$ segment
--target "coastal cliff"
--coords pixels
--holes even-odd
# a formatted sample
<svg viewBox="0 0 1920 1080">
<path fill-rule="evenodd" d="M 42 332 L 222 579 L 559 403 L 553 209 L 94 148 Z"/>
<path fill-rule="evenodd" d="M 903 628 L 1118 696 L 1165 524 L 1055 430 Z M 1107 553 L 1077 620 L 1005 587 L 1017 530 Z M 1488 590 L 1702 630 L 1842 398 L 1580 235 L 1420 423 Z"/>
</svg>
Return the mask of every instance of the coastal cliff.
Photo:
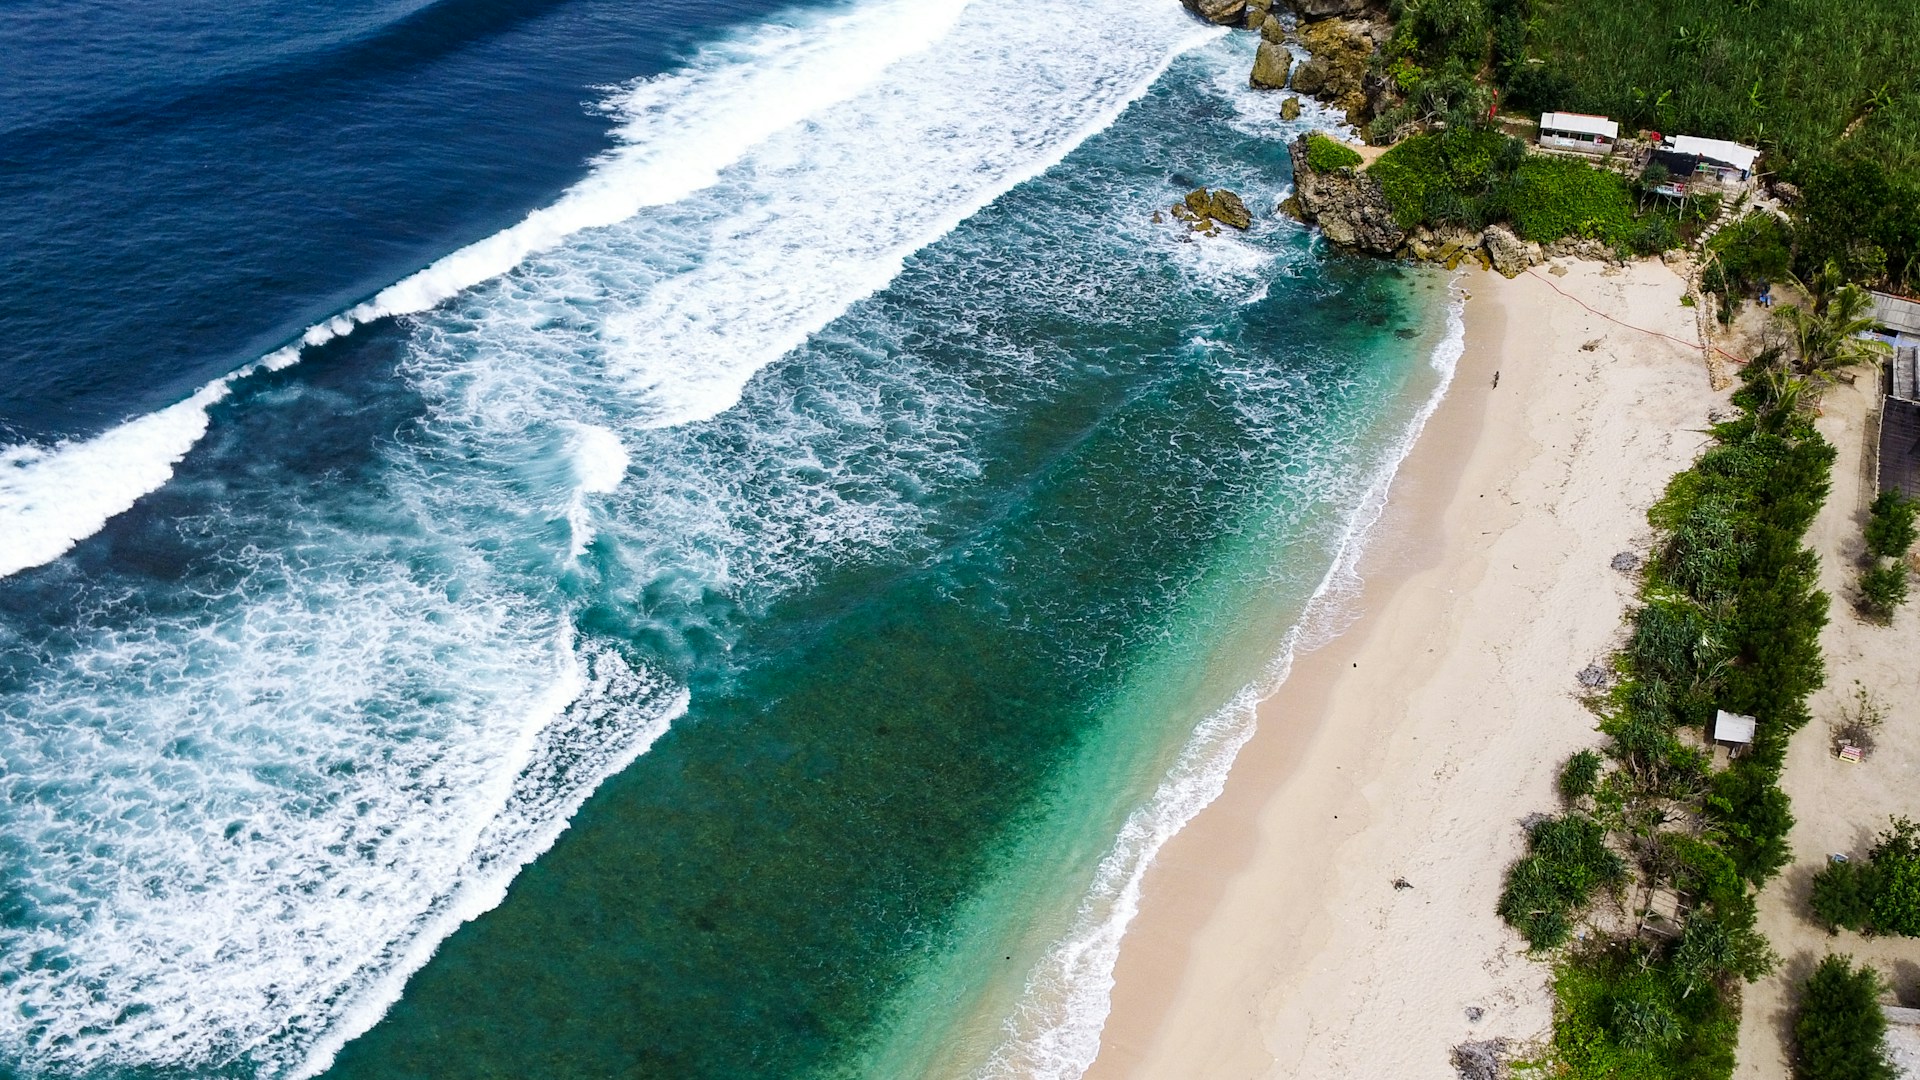
<svg viewBox="0 0 1920 1080">
<path fill-rule="evenodd" d="M 1332 243 L 1383 255 L 1396 254 L 1407 240 L 1407 232 L 1399 226 L 1378 180 L 1351 166 L 1326 170 L 1315 169 L 1309 161 L 1309 141 L 1313 134 L 1303 134 L 1289 145 L 1295 184 L 1292 207 L 1301 221 L 1319 225 Z"/>
</svg>

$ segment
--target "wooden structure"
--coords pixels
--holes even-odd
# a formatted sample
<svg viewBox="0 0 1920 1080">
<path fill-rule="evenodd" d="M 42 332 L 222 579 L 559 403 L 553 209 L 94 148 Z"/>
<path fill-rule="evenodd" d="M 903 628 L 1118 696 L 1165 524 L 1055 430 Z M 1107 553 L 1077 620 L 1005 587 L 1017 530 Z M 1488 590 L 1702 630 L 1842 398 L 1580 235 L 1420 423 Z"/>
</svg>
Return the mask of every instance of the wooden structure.
<svg viewBox="0 0 1920 1080">
<path fill-rule="evenodd" d="M 1898 491 L 1910 498 L 1920 499 L 1920 345 L 1897 346 L 1885 367 L 1883 386 L 1884 394 L 1878 442 L 1877 483 L 1880 491 Z"/>
<path fill-rule="evenodd" d="M 1559 112 L 1542 113 L 1539 128 L 1539 144 L 1544 147 L 1600 155 L 1610 154 L 1618 140 L 1618 124 L 1606 117 L 1587 114 Z"/>
</svg>

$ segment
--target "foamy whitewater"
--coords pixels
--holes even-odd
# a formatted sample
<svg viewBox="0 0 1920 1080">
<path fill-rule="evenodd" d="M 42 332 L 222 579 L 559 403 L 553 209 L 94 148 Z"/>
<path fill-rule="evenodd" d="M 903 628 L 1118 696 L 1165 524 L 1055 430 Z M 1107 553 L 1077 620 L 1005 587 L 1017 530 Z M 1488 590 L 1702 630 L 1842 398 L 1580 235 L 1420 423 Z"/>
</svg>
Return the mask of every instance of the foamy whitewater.
<svg viewBox="0 0 1920 1080">
<path fill-rule="evenodd" d="M 1220 795 L 1237 754 L 1255 732 L 1258 704 L 1284 684 L 1298 655 L 1326 644 L 1350 622 L 1361 582 L 1357 569 L 1373 530 L 1383 515 L 1393 478 L 1447 392 L 1464 348 L 1463 297 L 1456 295 L 1448 310 L 1446 335 L 1430 358 L 1438 381 L 1405 430 L 1385 448 L 1339 538 L 1333 562 L 1263 675 L 1199 724 L 1149 801 L 1130 815 L 1079 906 L 1070 931 L 1048 951 L 1029 976 L 1021 1003 L 1005 1023 L 1005 1038 L 988 1063 L 974 1074 L 982 1080 L 1071 1080 L 1084 1074 L 1096 1057 L 1111 1001 L 1115 967 L 1126 930 L 1139 910 L 1141 882 L 1161 847 Z"/>
<path fill-rule="evenodd" d="M 795 19 L 704 50 L 684 71 L 623 89 L 608 99 L 624 144 L 561 200 L 502 233 L 450 255 L 176 405 L 82 441 L 0 453 L 0 576 L 51 562 L 169 480 L 243 381 L 293 364 L 302 350 L 385 316 L 415 316 L 402 375 L 426 403 L 417 431 L 379 448 L 380 509 L 329 503 L 321 488 L 289 508 L 231 502 L 284 532 L 283 544 L 231 552 L 221 592 L 153 601 L 88 593 L 74 638 L 30 657 L 31 676 L 7 691 L 0 740 L 6 833 L 35 854 L 8 864 L 24 914 L 0 929 L 0 954 L 34 960 L 0 983 L 0 1050 L 31 1075 L 81 1074 L 108 1068 L 221 1066 L 243 1056 L 263 1074 L 316 1073 L 344 1041 L 373 1023 L 446 933 L 492 905 L 602 779 L 640 756 L 687 705 L 686 687 L 605 643 L 578 641 L 565 591 L 584 573 L 623 573 L 639 580 L 676 566 L 701 588 L 735 588 L 753 605 L 805 584 L 809 567 L 858 554 L 913 524 L 915 509 L 899 499 L 851 498 L 825 461 L 818 479 L 774 498 L 741 484 L 737 461 L 638 457 L 635 433 L 672 431 L 727 411 L 752 376 L 895 277 L 908 257 L 1105 126 L 1182 52 L 1214 36 L 1169 2 L 985 0 L 934 6 L 875 0 L 830 15 Z M 226 527 L 210 517 L 176 523 L 196 535 Z M 810 452 L 789 431 L 767 453 Z"/>
</svg>

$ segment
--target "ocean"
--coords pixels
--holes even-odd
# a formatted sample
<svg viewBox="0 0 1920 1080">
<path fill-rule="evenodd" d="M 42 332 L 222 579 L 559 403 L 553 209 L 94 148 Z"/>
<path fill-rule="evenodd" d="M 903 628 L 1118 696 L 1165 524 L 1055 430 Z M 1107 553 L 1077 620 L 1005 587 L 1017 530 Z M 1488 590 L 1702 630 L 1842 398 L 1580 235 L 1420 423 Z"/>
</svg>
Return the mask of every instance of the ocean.
<svg viewBox="0 0 1920 1080">
<path fill-rule="evenodd" d="M 1255 41 L 1198 23 L 1171 0 L 690 4 L 678 0 L 147 6 L 96 1 L 68 10 L 0 10 L 0 491 L 0 1075 L 19 1077 L 1077 1077 L 1095 1050 L 1119 941 L 1157 847 L 1217 793 L 1262 694 L 1347 618 L 1355 563 L 1396 466 L 1446 386 L 1461 344 L 1458 304 L 1443 273 L 1343 256 L 1276 210 L 1290 186 L 1287 139 L 1340 121 L 1312 105 L 1293 123 L 1245 81 Z M 1256 217 L 1248 232 L 1193 237 L 1163 212 L 1199 184 L 1239 191 Z"/>
</svg>

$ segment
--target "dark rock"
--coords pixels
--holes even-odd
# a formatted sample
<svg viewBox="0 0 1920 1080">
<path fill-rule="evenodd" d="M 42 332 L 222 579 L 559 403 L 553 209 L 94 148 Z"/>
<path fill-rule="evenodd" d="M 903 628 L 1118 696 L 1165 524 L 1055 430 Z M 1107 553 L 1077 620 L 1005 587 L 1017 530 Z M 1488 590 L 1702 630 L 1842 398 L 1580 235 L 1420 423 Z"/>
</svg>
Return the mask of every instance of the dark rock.
<svg viewBox="0 0 1920 1080">
<path fill-rule="evenodd" d="M 1208 21 L 1220 25 L 1234 25 L 1243 23 L 1248 0 L 1186 0 L 1186 6 Z"/>
<path fill-rule="evenodd" d="M 1301 112 L 1301 104 L 1298 96 L 1289 96 L 1282 103 L 1280 111 L 1282 121 L 1290 121 L 1298 118 Z"/>
<path fill-rule="evenodd" d="M 1332 243 L 1384 255 L 1394 255 L 1406 240 L 1407 233 L 1396 221 L 1377 180 L 1362 171 L 1347 169 L 1318 174 L 1307 164 L 1307 136 L 1303 134 L 1289 146 L 1295 180 L 1295 203 L 1302 221 L 1318 224 Z"/>
<path fill-rule="evenodd" d="M 1285 87 L 1293 64 L 1293 57 L 1286 47 L 1263 39 L 1259 44 L 1249 82 L 1253 87 L 1263 89 L 1280 89 Z"/>
<path fill-rule="evenodd" d="M 1218 236 L 1217 225 L 1222 224 L 1241 230 L 1250 227 L 1252 220 L 1250 212 L 1237 194 L 1228 190 L 1199 188 L 1189 193 L 1182 202 L 1174 205 L 1173 214 L 1177 219 L 1187 222 L 1194 231 Z"/>
<path fill-rule="evenodd" d="M 1596 690 L 1603 689 L 1611 683 L 1612 676 L 1609 671 L 1597 664 L 1590 664 L 1578 673 L 1577 679 L 1581 686 L 1590 690 Z"/>
<path fill-rule="evenodd" d="M 1481 1007 L 1475 1006 L 1468 1006 L 1465 1011 L 1466 1017 L 1470 1023 L 1478 1023 L 1484 1016 L 1484 1011 Z"/>
<path fill-rule="evenodd" d="M 1359 14 L 1367 10 L 1370 5 L 1370 0 L 1288 0 L 1289 4 L 1303 20 L 1319 20 L 1339 16 L 1347 16 Z"/>
<path fill-rule="evenodd" d="M 1782 202 L 1791 205 L 1799 203 L 1803 197 L 1801 189 L 1797 185 L 1784 181 L 1779 181 L 1771 185 L 1773 194 Z"/>
<path fill-rule="evenodd" d="M 1611 569 L 1621 572 L 1631 572 L 1639 569 L 1641 562 L 1640 556 L 1634 552 L 1624 551 L 1615 555 L 1610 562 Z"/>
<path fill-rule="evenodd" d="M 1452 1062 L 1462 1080 L 1503 1080 L 1506 1076 L 1505 1059 L 1509 1046 L 1504 1038 L 1464 1042 L 1453 1049 Z"/>
</svg>

